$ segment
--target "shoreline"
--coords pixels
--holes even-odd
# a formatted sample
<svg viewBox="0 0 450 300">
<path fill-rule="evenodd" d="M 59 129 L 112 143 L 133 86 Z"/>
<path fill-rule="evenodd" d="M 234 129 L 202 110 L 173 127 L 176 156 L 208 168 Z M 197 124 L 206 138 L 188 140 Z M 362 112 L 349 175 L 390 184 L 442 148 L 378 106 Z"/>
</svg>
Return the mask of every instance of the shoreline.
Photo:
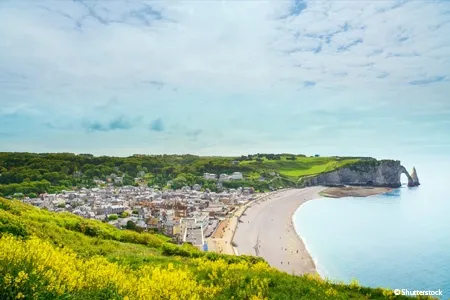
<svg viewBox="0 0 450 300">
<path fill-rule="evenodd" d="M 314 198 L 315 199 L 310 199 L 306 200 L 303 202 L 296 208 L 291 212 L 289 220 L 289 224 L 295 234 L 299 244 L 301 244 L 304 249 L 305 249 L 305 253 L 310 261 L 310 263 L 313 269 L 313 271 L 303 273 L 319 274 L 320 275 L 317 269 L 317 265 L 312 256 L 304 241 L 299 232 L 297 232 L 294 222 L 294 217 L 296 212 L 300 209 L 303 204 L 311 200 L 318 199 L 320 198 Z M 318 195 L 321 198 L 324 198 L 319 194 L 322 192 L 319 192 Z"/>
<path fill-rule="evenodd" d="M 230 240 L 235 247 L 230 247 L 233 251 L 228 254 L 261 256 L 273 267 L 294 275 L 313 274 L 320 275 L 317 269 L 317 265 L 302 238 L 294 226 L 294 216 L 296 212 L 305 203 L 311 200 L 317 199 L 349 197 L 365 197 L 387 192 L 392 189 L 384 188 L 332 188 L 319 186 L 296 189 L 287 189 L 275 192 L 253 202 L 246 206 L 240 222 L 235 222 Z M 329 194 L 336 194 L 331 198 Z"/>
<path fill-rule="evenodd" d="M 293 222 L 293 217 L 296 211 L 300 208 L 302 204 L 314 199 L 323 198 L 319 193 L 326 187 L 310 187 L 301 189 L 288 189 L 269 196 L 266 201 L 253 203 L 247 208 L 246 213 L 241 218 L 242 222 L 238 224 L 233 241 L 236 245 L 238 254 L 244 254 L 263 257 L 271 266 L 288 273 L 296 275 L 311 274 L 318 274 L 315 263 L 307 248 L 300 236 L 298 235 Z"/>
</svg>

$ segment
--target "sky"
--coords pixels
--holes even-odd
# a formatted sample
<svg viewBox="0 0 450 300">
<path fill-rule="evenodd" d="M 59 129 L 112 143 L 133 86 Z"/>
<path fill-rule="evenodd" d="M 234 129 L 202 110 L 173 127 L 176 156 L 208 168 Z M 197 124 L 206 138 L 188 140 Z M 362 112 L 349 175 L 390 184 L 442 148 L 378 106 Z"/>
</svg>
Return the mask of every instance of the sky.
<svg viewBox="0 0 450 300">
<path fill-rule="evenodd" d="M 67 152 L 125 156 L 137 154 L 187 153 L 205 155 L 237 155 L 253 153 L 293 153 L 329 155 L 357 155 L 400 159 L 405 156 L 424 155 L 442 156 L 450 153 L 450 1 L 186 1 L 101 1 L 65 0 L 51 1 L 1 0 L 0 5 L 0 151 Z"/>
</svg>

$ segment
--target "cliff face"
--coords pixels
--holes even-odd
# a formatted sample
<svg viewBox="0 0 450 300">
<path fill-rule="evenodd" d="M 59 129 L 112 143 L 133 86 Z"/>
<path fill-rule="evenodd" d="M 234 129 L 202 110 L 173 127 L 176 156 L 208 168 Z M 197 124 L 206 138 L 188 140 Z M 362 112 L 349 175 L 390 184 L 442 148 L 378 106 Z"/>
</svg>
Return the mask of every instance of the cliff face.
<svg viewBox="0 0 450 300">
<path fill-rule="evenodd" d="M 316 176 L 306 178 L 302 178 L 299 182 L 299 186 L 314 186 L 318 185 L 329 186 L 355 185 L 360 186 L 368 186 L 391 187 L 395 188 L 401 186 L 400 176 L 403 172 L 408 178 L 408 186 L 415 186 L 419 185 L 418 179 L 412 177 L 401 164 L 400 161 L 388 160 L 384 160 L 378 161 L 374 159 L 369 160 L 363 160 L 358 162 L 327 173 L 323 173 Z"/>
</svg>

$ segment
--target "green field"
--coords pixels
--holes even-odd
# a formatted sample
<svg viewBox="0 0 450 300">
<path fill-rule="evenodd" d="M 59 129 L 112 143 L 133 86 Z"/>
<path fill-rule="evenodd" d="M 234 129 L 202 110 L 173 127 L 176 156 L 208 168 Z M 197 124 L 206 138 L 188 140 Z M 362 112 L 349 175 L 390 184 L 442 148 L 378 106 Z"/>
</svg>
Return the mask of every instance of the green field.
<svg viewBox="0 0 450 300">
<path fill-rule="evenodd" d="M 316 276 L 293 276 L 272 268 L 260 258 L 248 256 L 232 256 L 201 252 L 189 245 L 179 246 L 171 243 L 164 236 L 125 230 L 119 230 L 108 224 L 81 218 L 74 215 L 63 213 L 59 214 L 38 209 L 14 200 L 0 199 L 0 291 L 1 299 L 106 299 L 244 299 L 309 299 L 313 300 L 336 299 L 411 299 L 403 296 L 395 296 L 391 290 L 362 287 L 354 280 L 351 284 L 335 283 L 321 279 Z"/>
<path fill-rule="evenodd" d="M 340 159 L 333 157 L 298 157 L 294 160 L 290 160 L 286 159 L 286 156 L 282 156 L 280 160 L 269 160 L 265 159 L 261 162 L 257 162 L 256 160 L 240 162 L 242 164 L 259 171 L 271 171 L 278 172 L 280 175 L 288 177 L 291 179 L 299 179 L 300 177 L 313 175 L 334 170 L 348 164 L 354 163 L 359 161 L 359 159 Z"/>
</svg>

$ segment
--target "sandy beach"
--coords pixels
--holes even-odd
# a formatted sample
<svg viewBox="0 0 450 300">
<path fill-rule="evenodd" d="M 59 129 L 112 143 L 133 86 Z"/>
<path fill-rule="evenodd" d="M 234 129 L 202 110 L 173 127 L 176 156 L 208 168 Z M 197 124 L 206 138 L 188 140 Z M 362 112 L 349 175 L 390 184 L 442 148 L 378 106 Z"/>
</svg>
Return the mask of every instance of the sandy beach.
<svg viewBox="0 0 450 300">
<path fill-rule="evenodd" d="M 323 196 L 332 198 L 351 197 L 365 197 L 380 194 L 386 193 L 392 191 L 392 188 L 382 187 L 371 187 L 351 186 L 346 187 L 330 187 L 323 190 L 320 194 Z"/>
<path fill-rule="evenodd" d="M 272 195 L 265 200 L 252 203 L 241 217 L 234 235 L 233 241 L 236 245 L 235 249 L 238 255 L 255 255 L 263 257 L 270 265 L 288 273 L 299 275 L 309 273 L 316 273 L 316 269 L 313 261 L 304 244 L 296 233 L 292 223 L 292 216 L 300 205 L 310 200 L 320 198 L 319 194 L 325 187 L 311 187 L 300 189 L 290 189 L 282 191 Z"/>
</svg>

